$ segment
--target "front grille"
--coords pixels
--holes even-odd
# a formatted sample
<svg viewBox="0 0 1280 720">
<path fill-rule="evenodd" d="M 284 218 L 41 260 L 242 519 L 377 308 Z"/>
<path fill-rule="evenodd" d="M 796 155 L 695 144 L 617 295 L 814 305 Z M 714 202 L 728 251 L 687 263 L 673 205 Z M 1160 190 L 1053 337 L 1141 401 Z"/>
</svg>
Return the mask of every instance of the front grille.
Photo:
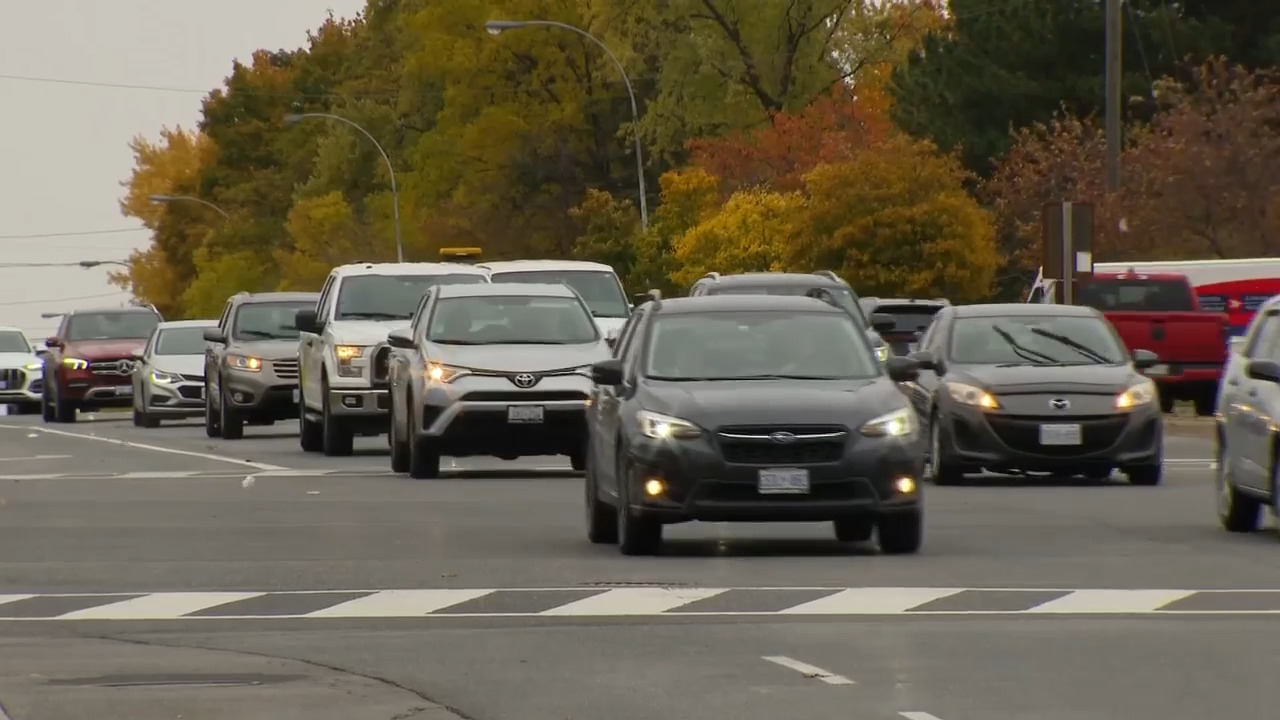
<svg viewBox="0 0 1280 720">
<path fill-rule="evenodd" d="M 588 394 L 577 391 L 531 391 L 521 392 L 499 391 L 473 391 L 463 395 L 461 399 L 465 401 L 488 402 L 512 402 L 529 403 L 563 401 L 586 401 Z"/>
<path fill-rule="evenodd" d="M 725 462 L 733 464 L 754 465 L 796 465 L 830 463 L 837 462 L 843 457 L 848 433 L 846 428 L 839 426 L 731 426 L 718 429 L 718 440 Z M 778 442 L 772 438 L 779 433 L 792 436 L 787 442 Z"/>
<path fill-rule="evenodd" d="M 203 388 L 191 386 L 182 386 L 178 388 L 178 392 L 181 397 L 192 400 L 197 400 L 201 399 L 201 395 Z"/>
<path fill-rule="evenodd" d="M 1002 442 L 1015 450 L 1042 455 L 1068 457 L 1104 451 L 1115 444 L 1123 432 L 1129 420 L 1128 415 L 1067 417 L 1033 416 L 1005 417 L 990 414 L 987 419 L 993 431 Z M 1040 425 L 1045 424 L 1077 424 L 1081 425 L 1081 444 L 1065 446 L 1040 445 Z"/>
<path fill-rule="evenodd" d="M 182 374 L 180 376 L 184 381 L 202 383 L 206 380 L 204 375 Z"/>
<path fill-rule="evenodd" d="M 132 362 L 128 359 L 120 359 L 116 360 L 100 360 L 89 363 L 89 369 L 93 374 L 97 375 L 128 376 L 132 375 Z"/>
<path fill-rule="evenodd" d="M 282 379 L 297 379 L 299 376 L 299 363 L 297 359 L 292 359 L 288 360 L 275 360 L 271 362 L 276 376 Z"/>
<path fill-rule="evenodd" d="M 0 381 L 3 381 L 3 387 L 6 389 L 17 389 L 23 387 L 26 381 L 26 372 L 21 369 L 6 369 L 0 371 Z"/>
</svg>

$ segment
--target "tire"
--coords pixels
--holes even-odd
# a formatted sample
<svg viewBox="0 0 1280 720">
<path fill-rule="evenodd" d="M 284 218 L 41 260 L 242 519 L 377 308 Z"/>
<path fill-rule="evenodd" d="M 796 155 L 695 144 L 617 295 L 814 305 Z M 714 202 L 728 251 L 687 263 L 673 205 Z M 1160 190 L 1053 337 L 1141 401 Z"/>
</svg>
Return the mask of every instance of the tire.
<svg viewBox="0 0 1280 720">
<path fill-rule="evenodd" d="M 354 433 L 337 418 L 331 412 L 329 400 L 329 389 L 327 378 L 322 378 L 321 390 L 322 394 L 322 451 L 325 456 L 335 457 L 352 455 L 354 448 Z"/>
<path fill-rule="evenodd" d="M 1248 533 L 1257 531 L 1261 524 L 1261 503 L 1255 498 L 1240 492 L 1232 479 L 1226 452 L 1219 450 L 1215 478 L 1216 503 L 1219 522 L 1226 531 L 1234 533 Z"/>
<path fill-rule="evenodd" d="M 871 540 L 875 529 L 875 522 L 868 518 L 858 517 L 836 519 L 833 523 L 837 541 L 844 543 L 857 542 L 865 542 Z"/>
<path fill-rule="evenodd" d="M 1162 479 L 1162 465 L 1160 464 L 1129 467 L 1125 469 L 1125 473 L 1131 485 L 1140 486 L 1156 486 L 1160 484 Z"/>
<path fill-rule="evenodd" d="M 1165 392 L 1159 392 L 1159 402 L 1162 413 L 1167 414 L 1173 413 L 1175 406 L 1175 400 L 1173 396 Z"/>
<path fill-rule="evenodd" d="M 62 400 L 55 390 L 53 402 L 53 422 L 60 423 L 75 423 L 77 420 L 77 407 L 69 402 Z"/>
<path fill-rule="evenodd" d="M 409 452 L 409 460 L 408 475 L 414 479 L 433 479 L 439 477 L 441 456 L 430 439 L 418 438 L 416 432 L 416 418 L 414 413 L 409 413 L 407 425 Z"/>
<path fill-rule="evenodd" d="M 135 403 L 135 405 L 132 409 L 132 424 L 136 427 L 142 427 L 143 424 L 141 411 L 137 408 Z"/>
<path fill-rule="evenodd" d="M 221 438 L 221 432 L 218 417 L 218 412 L 214 407 L 214 396 L 208 383 L 206 381 L 205 390 L 206 405 L 205 410 L 205 420 L 204 425 L 206 436 L 210 438 Z"/>
<path fill-rule="evenodd" d="M 1194 407 L 1197 415 L 1203 417 L 1213 416 L 1216 412 L 1217 402 L 1216 394 L 1211 394 L 1206 392 L 1199 395 L 1194 398 Z"/>
<path fill-rule="evenodd" d="M 633 556 L 656 555 L 661 547 L 663 530 L 661 523 L 651 517 L 639 516 L 631 511 L 629 497 L 629 469 L 624 460 L 620 459 L 618 472 L 616 479 L 619 491 L 619 501 L 615 513 L 618 536 L 619 551 L 624 555 Z"/>
<path fill-rule="evenodd" d="M 940 423 L 936 414 L 930 424 L 930 451 L 929 464 L 931 479 L 934 485 L 941 486 L 959 485 L 965 480 L 962 470 L 945 461 L 942 450 Z"/>
<path fill-rule="evenodd" d="M 299 421 L 299 441 L 301 449 L 305 452 L 321 452 L 323 448 L 323 425 L 308 418 L 305 401 L 300 386 L 298 411 Z"/>
<path fill-rule="evenodd" d="M 617 510 L 600 499 L 599 495 L 596 465 L 589 448 L 584 456 L 584 479 L 587 534 L 589 541 L 594 544 L 617 544 L 619 539 Z"/>
<path fill-rule="evenodd" d="M 396 418 L 396 403 L 394 393 L 390 398 L 390 424 L 388 430 L 388 434 L 390 449 L 390 463 L 392 472 L 405 473 L 410 469 L 410 448 L 409 443 L 400 439 Z"/>
<path fill-rule="evenodd" d="M 574 472 L 585 472 L 586 468 L 586 464 L 585 451 L 581 452 L 575 453 L 570 453 L 569 457 L 571 468 Z"/>
<path fill-rule="evenodd" d="M 44 383 L 44 390 L 42 393 L 41 408 L 42 420 L 47 423 L 51 423 L 55 421 L 55 413 L 49 389 L 50 384 L 47 378 Z"/>
<path fill-rule="evenodd" d="M 220 390 L 218 414 L 218 421 L 221 438 L 225 440 L 237 440 L 243 438 L 244 430 L 244 419 L 231 404 L 224 386 Z"/>
<path fill-rule="evenodd" d="M 905 513 L 896 513 L 882 517 L 877 524 L 877 539 L 882 553 L 891 555 L 914 554 L 919 552 L 923 541 L 923 512 L 918 510 Z"/>
<path fill-rule="evenodd" d="M 19 415 L 33 415 L 41 413 L 42 403 L 37 403 L 27 402 L 25 403 L 20 403 L 16 405 L 16 413 Z"/>
<path fill-rule="evenodd" d="M 148 429 L 155 429 L 161 427 L 161 420 L 154 415 L 142 411 L 141 416 L 141 427 Z"/>
</svg>

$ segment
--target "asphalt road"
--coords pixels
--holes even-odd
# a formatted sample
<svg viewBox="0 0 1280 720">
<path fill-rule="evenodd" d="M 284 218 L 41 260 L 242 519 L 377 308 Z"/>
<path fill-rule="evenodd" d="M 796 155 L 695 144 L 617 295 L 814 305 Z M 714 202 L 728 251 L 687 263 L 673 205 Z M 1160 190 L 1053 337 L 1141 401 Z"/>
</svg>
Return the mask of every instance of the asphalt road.
<svg viewBox="0 0 1280 720">
<path fill-rule="evenodd" d="M 1231 537 L 1217 527 L 1212 508 L 1210 443 L 1206 437 L 1168 437 L 1166 483 L 1154 489 L 1102 483 L 983 479 L 955 489 L 929 487 L 926 550 L 916 557 L 880 557 L 870 547 L 837 545 L 820 525 L 688 525 L 671 528 L 661 557 L 631 559 L 585 541 L 580 483 L 561 458 L 462 461 L 441 480 L 415 481 L 388 473 L 385 438 L 363 439 L 350 459 L 302 454 L 290 423 L 250 429 L 242 441 L 209 440 L 194 422 L 141 431 L 120 418 L 44 428 L 27 417 L 0 418 L 0 699 L 11 720 L 221 718 L 560 720 L 774 720 L 793 717 L 820 720 L 1171 720 L 1275 716 L 1269 685 L 1280 610 L 1280 561 L 1274 531 Z"/>
</svg>

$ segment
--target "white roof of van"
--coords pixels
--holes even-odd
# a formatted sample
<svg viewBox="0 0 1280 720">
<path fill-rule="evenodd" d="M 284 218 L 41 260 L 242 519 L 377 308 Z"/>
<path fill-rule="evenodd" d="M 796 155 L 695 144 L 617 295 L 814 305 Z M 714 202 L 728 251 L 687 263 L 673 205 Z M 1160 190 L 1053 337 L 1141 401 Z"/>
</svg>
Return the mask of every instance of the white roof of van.
<svg viewBox="0 0 1280 720">
<path fill-rule="evenodd" d="M 606 264 L 588 261 L 566 260 L 535 259 L 531 260 L 498 261 L 479 264 L 475 266 L 486 269 L 492 273 L 526 272 L 543 271 L 590 271 L 614 273 L 614 269 Z"/>
<path fill-rule="evenodd" d="M 405 263 L 354 263 L 336 267 L 333 272 L 342 277 L 371 275 L 392 276 L 438 275 L 447 274 L 465 274 L 486 276 L 487 272 L 479 267 L 467 264 L 454 263 L 407 262 Z"/>
</svg>

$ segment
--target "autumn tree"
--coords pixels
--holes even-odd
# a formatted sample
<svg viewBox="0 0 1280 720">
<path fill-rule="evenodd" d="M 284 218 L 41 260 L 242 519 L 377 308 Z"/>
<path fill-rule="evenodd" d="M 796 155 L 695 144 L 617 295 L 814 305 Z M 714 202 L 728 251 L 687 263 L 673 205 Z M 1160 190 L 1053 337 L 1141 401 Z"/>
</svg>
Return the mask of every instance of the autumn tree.
<svg viewBox="0 0 1280 720">
<path fill-rule="evenodd" d="M 804 240 L 803 231 L 805 198 L 800 192 L 773 192 L 758 187 L 735 192 L 719 210 L 691 228 L 677 239 L 672 248 L 677 267 L 670 277 L 678 286 L 687 288 L 709 271 L 733 273 L 786 270 L 791 246 Z"/>
</svg>

